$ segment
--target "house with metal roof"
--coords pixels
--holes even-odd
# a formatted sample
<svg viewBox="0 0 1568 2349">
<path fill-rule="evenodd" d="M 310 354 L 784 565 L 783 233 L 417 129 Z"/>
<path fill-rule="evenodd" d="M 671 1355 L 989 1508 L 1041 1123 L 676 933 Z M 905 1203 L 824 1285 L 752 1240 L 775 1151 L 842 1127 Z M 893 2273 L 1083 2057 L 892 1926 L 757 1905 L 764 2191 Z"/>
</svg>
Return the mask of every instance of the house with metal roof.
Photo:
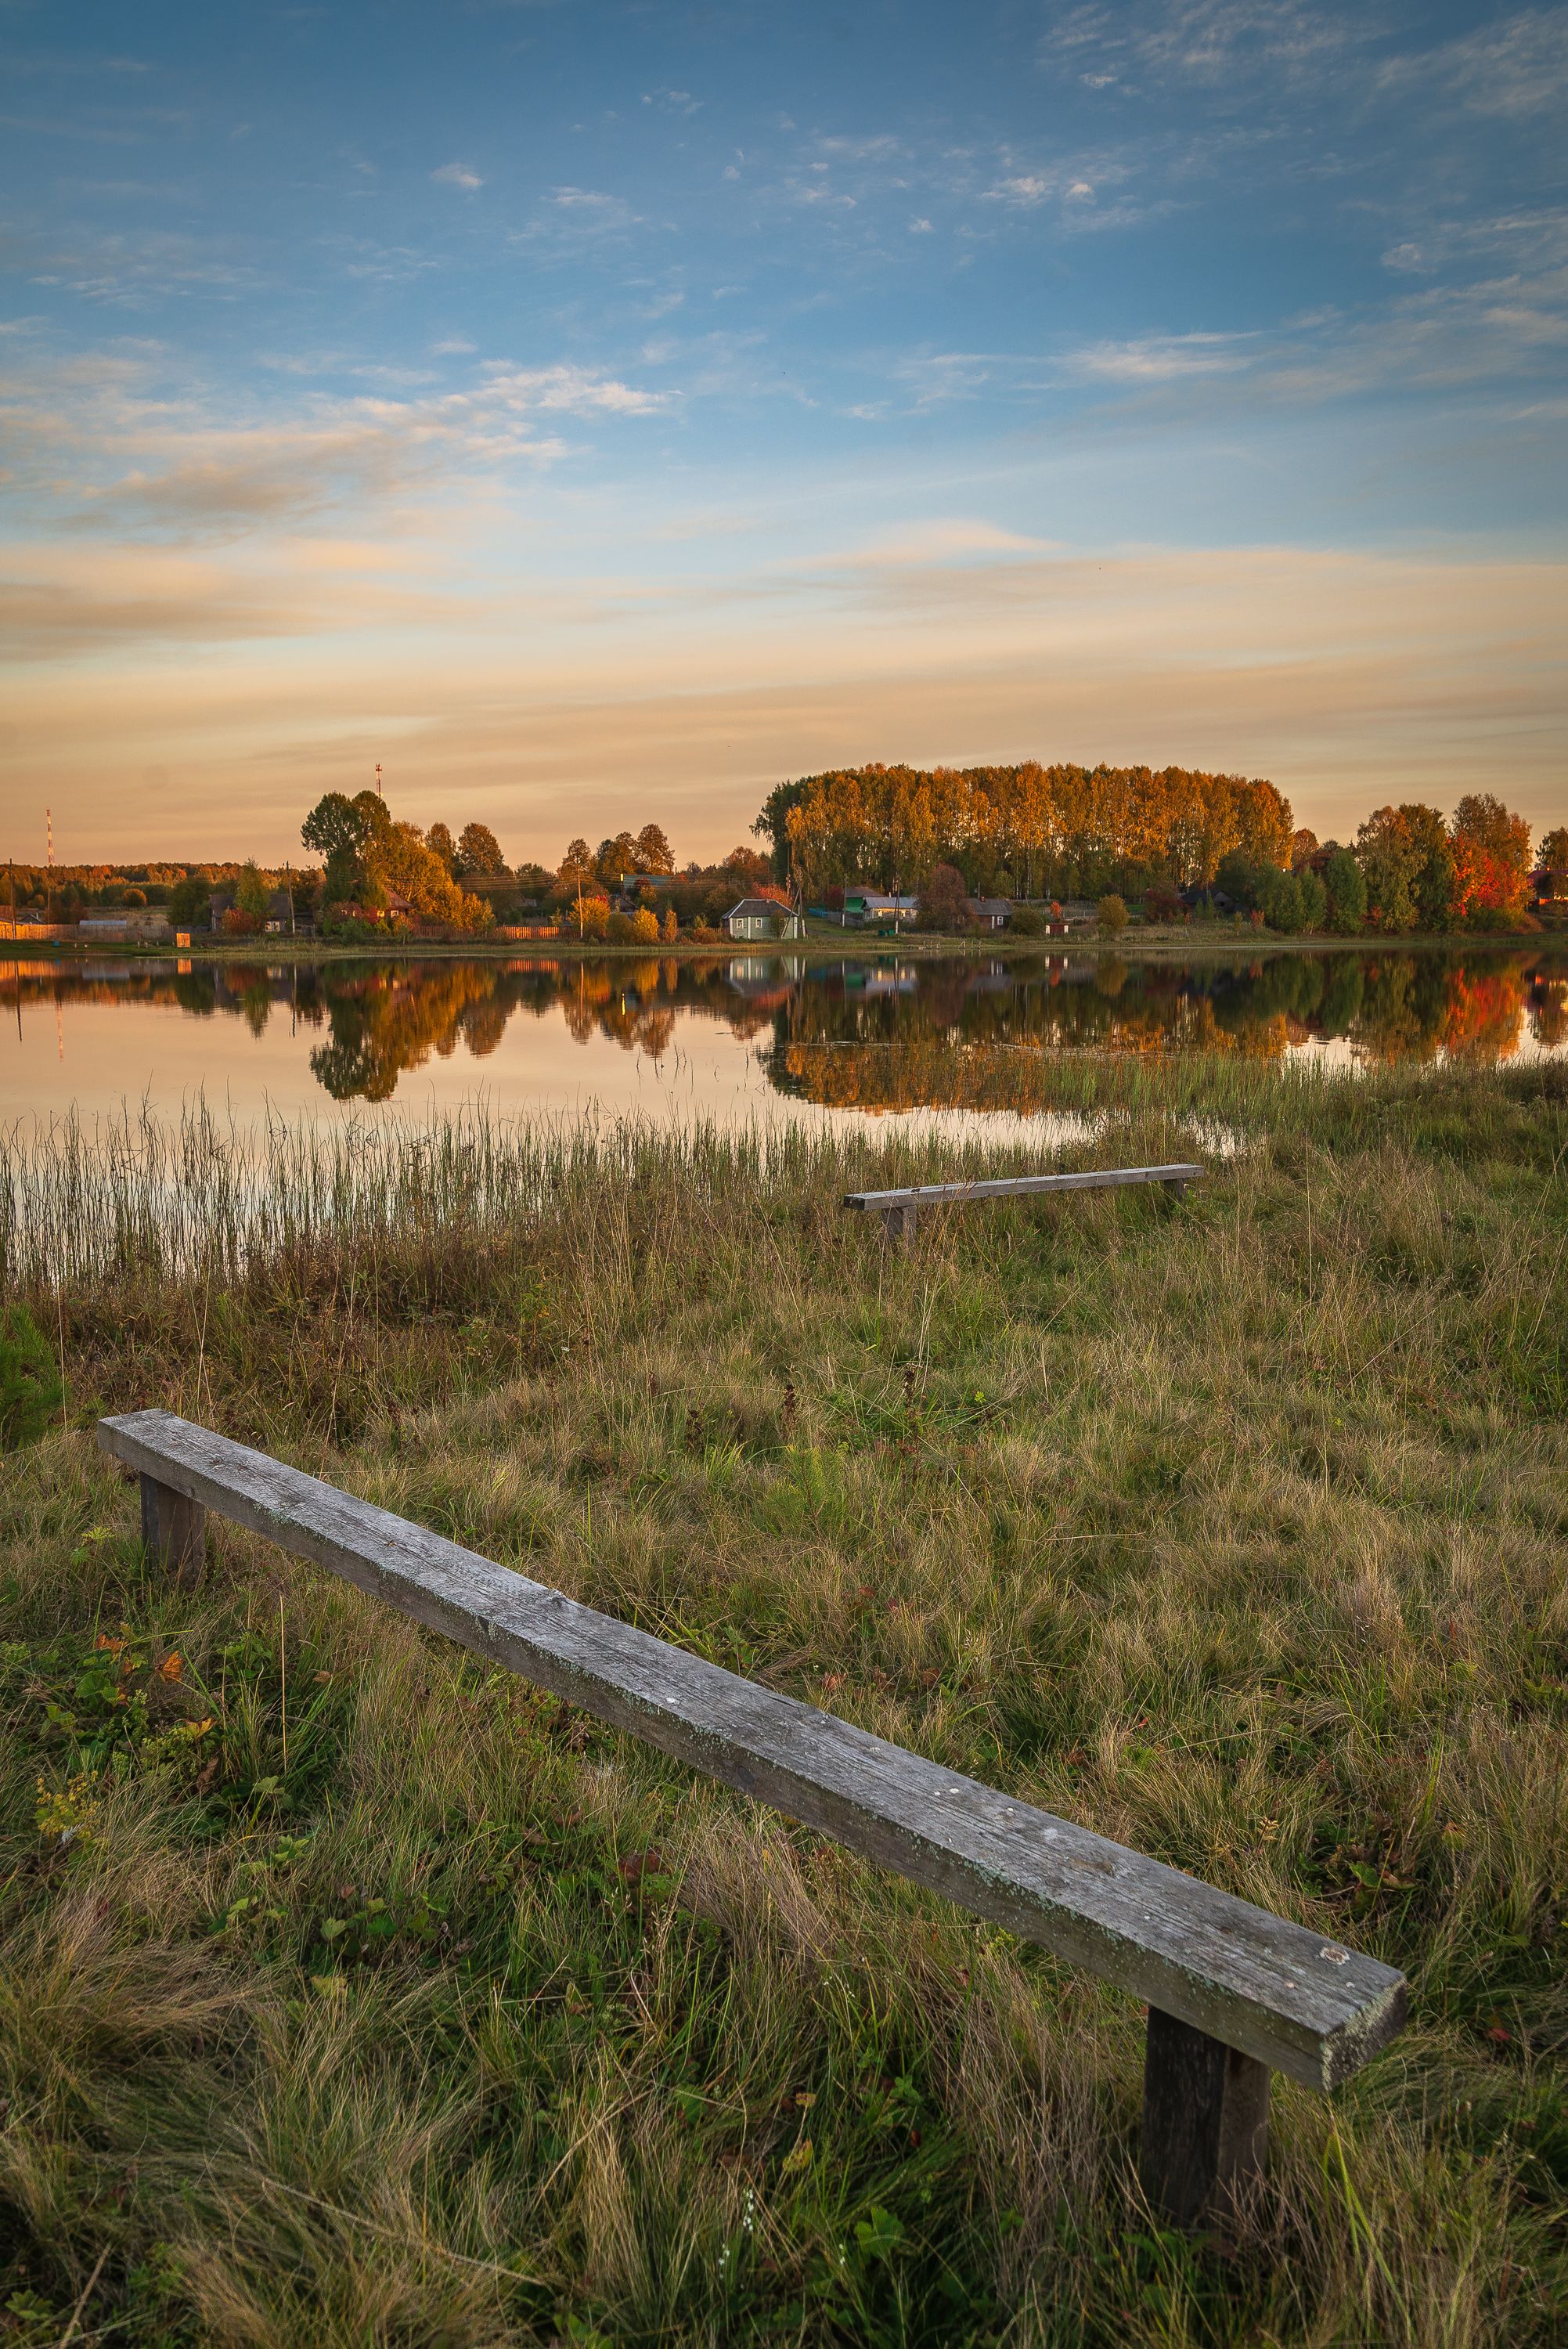
<svg viewBox="0 0 1568 2349">
<path fill-rule="evenodd" d="M 732 939 L 766 940 L 800 936 L 802 930 L 800 916 L 791 905 L 770 898 L 746 897 L 723 917 L 723 926 Z"/>
<path fill-rule="evenodd" d="M 914 922 L 918 910 L 918 899 L 913 895 L 855 889 L 844 892 L 844 912 L 846 920 L 868 923 L 886 923 Z"/>
</svg>

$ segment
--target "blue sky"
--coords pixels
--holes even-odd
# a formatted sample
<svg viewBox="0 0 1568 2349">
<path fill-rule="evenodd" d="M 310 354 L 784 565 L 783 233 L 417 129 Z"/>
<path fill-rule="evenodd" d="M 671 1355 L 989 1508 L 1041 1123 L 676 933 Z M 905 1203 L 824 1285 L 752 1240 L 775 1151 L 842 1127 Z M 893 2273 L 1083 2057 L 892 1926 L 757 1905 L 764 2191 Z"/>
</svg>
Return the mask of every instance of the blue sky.
<svg viewBox="0 0 1568 2349">
<path fill-rule="evenodd" d="M 394 802 L 420 816 L 484 813 L 514 854 L 557 855 L 568 834 L 659 814 L 684 854 L 728 847 L 779 775 L 868 758 L 1169 758 L 1271 774 L 1325 832 L 1392 796 L 1499 787 L 1540 824 L 1566 813 L 1563 672 L 1568 239 L 1568 10 L 1165 0 L 1120 6 L 580 5 L 0 7 L 6 234 L 5 561 L 16 854 L 52 806 L 64 854 L 286 849 L 307 799 L 385 764 Z"/>
</svg>

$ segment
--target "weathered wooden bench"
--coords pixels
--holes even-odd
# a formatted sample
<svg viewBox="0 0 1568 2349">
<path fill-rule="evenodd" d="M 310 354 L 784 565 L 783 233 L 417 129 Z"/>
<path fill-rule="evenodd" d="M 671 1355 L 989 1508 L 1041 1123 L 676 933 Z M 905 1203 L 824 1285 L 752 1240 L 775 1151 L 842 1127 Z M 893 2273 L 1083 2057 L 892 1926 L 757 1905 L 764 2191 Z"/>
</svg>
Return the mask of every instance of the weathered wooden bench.
<svg viewBox="0 0 1568 2349">
<path fill-rule="evenodd" d="M 754 1683 L 269 1457 L 162 1411 L 147 1411 L 100 1422 L 99 1444 L 139 1476 L 146 1545 L 176 1573 L 201 1559 L 209 1509 L 339 1575 L 423 1624 L 911 1879 L 1116 1984 L 1149 2005 L 1140 2172 L 1150 2205 L 1175 2225 L 1222 2224 L 1263 2173 L 1272 2069 L 1326 2092 L 1351 2075 L 1401 2028 L 1405 1978 L 1377 1961 L 779 1692 Z"/>
<path fill-rule="evenodd" d="M 937 1206 L 965 1205 L 988 1199 L 1150 1184 L 1170 1185 L 1180 1199 L 1188 1183 L 1203 1178 L 1205 1168 L 1197 1164 L 1165 1165 L 959 1182 L 850 1195 L 843 1199 L 844 1208 L 882 1216 L 887 1238 L 907 1247 L 915 1236 L 917 1212 Z"/>
</svg>

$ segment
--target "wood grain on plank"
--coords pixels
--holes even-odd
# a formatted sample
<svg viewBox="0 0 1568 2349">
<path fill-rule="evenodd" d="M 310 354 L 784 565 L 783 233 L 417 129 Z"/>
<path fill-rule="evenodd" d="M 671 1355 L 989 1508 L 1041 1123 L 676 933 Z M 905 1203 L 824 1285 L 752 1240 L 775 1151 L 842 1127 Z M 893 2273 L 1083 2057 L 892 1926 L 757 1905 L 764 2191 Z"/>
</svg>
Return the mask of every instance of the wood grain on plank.
<svg viewBox="0 0 1568 2349">
<path fill-rule="evenodd" d="M 1403 1976 L 1313 1932 L 789 1697 L 749 1682 L 264 1455 L 172 1415 L 154 1410 L 101 1421 L 99 1443 L 118 1459 L 345 1578 L 417 1619 L 751 1796 L 770 1805 L 1266 2064 L 1325 2090 L 1351 2075 L 1400 2028 L 1406 1999 Z"/>
</svg>

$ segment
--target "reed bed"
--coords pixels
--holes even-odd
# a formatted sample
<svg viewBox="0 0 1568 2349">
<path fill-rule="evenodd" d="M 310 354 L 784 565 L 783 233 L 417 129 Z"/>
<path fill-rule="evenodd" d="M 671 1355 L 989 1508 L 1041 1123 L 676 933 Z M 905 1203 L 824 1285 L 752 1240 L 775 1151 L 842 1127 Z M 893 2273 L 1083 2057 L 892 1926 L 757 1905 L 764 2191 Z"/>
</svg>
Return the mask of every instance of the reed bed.
<svg viewBox="0 0 1568 2349">
<path fill-rule="evenodd" d="M 1212 1177 L 1183 1202 L 1104 1194 L 933 1216 L 906 1257 L 838 1206 L 844 1190 L 1020 1165 L 1023 1147 L 903 1133 L 523 1123 L 235 1134 L 214 1120 L 12 1137 L 0 1173 L 5 1285 L 60 1341 L 71 1423 L 0 1463 L 0 2304 L 18 2342 L 97 2336 L 171 2344 L 789 2343 L 1546 2344 L 1564 2330 L 1568 1905 L 1568 1076 L 1560 1068 L 1346 1076 L 1073 1063 L 1053 1102 L 1104 1123 L 1063 1162 L 1209 1156 Z M 1228 2252 L 1158 2229 L 1132 2172 L 1141 2022 L 1118 1996 L 476 1664 L 253 1538 L 222 1528 L 198 1588 L 172 1588 L 139 1552 L 134 1501 L 91 1444 L 94 1408 L 159 1402 L 262 1444 L 578 1596 L 1376 1951 L 1411 1973 L 1409 2033 L 1332 2106 L 1282 2089 L 1267 2204 Z"/>
</svg>

